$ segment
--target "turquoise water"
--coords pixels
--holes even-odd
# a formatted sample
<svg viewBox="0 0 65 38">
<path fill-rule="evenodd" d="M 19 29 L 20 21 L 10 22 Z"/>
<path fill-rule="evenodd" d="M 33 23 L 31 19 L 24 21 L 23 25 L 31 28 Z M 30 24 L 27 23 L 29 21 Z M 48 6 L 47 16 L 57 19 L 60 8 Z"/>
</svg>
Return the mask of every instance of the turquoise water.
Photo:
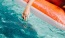
<svg viewBox="0 0 65 38">
<path fill-rule="evenodd" d="M 29 17 L 28 21 L 24 21 L 21 17 L 22 12 L 23 13 L 24 8 L 19 5 L 13 0 L 0 0 L 0 38 L 65 38 L 65 31 L 59 29 L 49 24 L 37 17 L 33 14 L 31 12 L 30 19 Z"/>
</svg>

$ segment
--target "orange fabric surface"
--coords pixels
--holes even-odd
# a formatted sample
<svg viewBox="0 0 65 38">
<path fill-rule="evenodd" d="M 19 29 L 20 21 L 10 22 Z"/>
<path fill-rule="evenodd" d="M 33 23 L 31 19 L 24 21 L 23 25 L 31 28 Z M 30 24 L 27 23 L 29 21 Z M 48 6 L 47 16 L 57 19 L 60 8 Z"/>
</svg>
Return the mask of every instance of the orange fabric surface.
<svg viewBox="0 0 65 38">
<path fill-rule="evenodd" d="M 35 0 L 32 6 L 36 8 L 42 12 L 43 13 L 47 15 L 56 21 L 64 25 L 65 25 L 65 11 L 63 10 L 59 7 L 47 1 L 43 0 Z M 25 0 L 27 2 L 30 0 Z"/>
</svg>

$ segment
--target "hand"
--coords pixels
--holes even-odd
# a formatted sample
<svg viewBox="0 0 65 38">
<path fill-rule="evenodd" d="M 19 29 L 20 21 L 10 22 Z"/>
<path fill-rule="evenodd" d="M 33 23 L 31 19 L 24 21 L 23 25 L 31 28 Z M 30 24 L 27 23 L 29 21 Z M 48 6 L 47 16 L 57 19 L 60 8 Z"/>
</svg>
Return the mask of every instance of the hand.
<svg viewBox="0 0 65 38">
<path fill-rule="evenodd" d="M 30 8 L 32 4 L 34 1 L 35 0 L 30 0 L 25 9 L 22 16 L 24 20 L 28 21 L 26 20 L 29 18 L 30 12 Z"/>
<path fill-rule="evenodd" d="M 22 17 L 26 22 L 29 17 L 30 13 L 30 8 L 26 8 L 28 9 L 25 9 L 22 15 Z"/>
</svg>

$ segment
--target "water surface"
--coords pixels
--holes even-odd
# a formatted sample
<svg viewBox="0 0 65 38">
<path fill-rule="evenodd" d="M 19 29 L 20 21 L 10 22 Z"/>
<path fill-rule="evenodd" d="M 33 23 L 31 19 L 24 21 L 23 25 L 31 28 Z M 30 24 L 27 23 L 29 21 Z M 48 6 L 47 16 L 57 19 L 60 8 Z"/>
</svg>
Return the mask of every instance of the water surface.
<svg viewBox="0 0 65 38">
<path fill-rule="evenodd" d="M 28 21 L 24 21 L 21 17 L 21 15 L 23 12 L 23 11 L 25 8 L 19 5 L 15 2 L 17 0 L 0 0 L 0 38 L 65 38 L 65 31 L 59 29 L 51 25 L 37 17 L 31 12 L 30 19 L 29 17 Z"/>
</svg>

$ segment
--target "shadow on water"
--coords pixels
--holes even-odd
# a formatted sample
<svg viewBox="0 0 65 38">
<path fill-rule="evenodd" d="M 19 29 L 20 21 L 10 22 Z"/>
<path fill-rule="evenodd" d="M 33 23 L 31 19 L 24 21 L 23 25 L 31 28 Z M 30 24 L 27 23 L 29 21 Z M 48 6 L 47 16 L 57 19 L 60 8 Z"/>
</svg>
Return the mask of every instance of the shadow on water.
<svg viewBox="0 0 65 38">
<path fill-rule="evenodd" d="M 12 10 L 8 10 L 6 6 L 4 6 L 0 5 L 0 34 L 1 36 L 4 35 L 5 37 L 3 38 L 7 37 L 8 38 L 37 38 L 37 33 L 33 27 L 32 29 L 32 25 L 22 19 L 21 18 L 21 22 L 17 16 L 17 14 Z M 12 13 L 12 14 L 11 15 L 11 13 Z M 1 34 L 2 34 L 3 35 L 1 35 Z M 0 37 L 1 38 L 3 37 Z"/>
</svg>

